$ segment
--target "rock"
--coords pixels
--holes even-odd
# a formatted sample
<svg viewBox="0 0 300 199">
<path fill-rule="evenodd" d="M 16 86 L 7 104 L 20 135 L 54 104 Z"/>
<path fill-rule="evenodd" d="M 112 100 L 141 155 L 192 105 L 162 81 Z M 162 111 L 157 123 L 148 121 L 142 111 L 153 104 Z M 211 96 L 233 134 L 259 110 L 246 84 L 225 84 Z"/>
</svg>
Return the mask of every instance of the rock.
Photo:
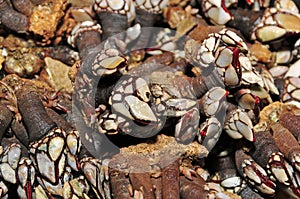
<svg viewBox="0 0 300 199">
<path fill-rule="evenodd" d="M 30 25 L 29 30 L 35 34 L 36 35 L 41 37 L 42 39 L 41 43 L 42 45 L 51 43 L 51 40 L 55 35 L 58 25 L 65 14 L 65 11 L 67 3 L 66 0 L 49 0 L 42 4 L 34 7 L 33 11 L 30 17 Z"/>
<path fill-rule="evenodd" d="M 70 67 L 57 60 L 52 59 L 52 58 L 47 57 L 44 59 L 46 66 L 41 72 L 41 78 L 48 82 L 56 91 L 65 91 L 69 93 L 73 92 L 72 91 L 72 84 L 68 74 L 70 69 Z"/>
<path fill-rule="evenodd" d="M 39 54 L 40 55 L 39 49 L 35 48 L 18 48 L 14 50 L 9 50 L 6 58 L 4 64 L 4 69 L 7 73 L 12 74 L 16 74 L 20 76 L 21 77 L 30 77 L 38 73 L 43 66 L 44 66 L 44 61 L 40 58 Z"/>
</svg>

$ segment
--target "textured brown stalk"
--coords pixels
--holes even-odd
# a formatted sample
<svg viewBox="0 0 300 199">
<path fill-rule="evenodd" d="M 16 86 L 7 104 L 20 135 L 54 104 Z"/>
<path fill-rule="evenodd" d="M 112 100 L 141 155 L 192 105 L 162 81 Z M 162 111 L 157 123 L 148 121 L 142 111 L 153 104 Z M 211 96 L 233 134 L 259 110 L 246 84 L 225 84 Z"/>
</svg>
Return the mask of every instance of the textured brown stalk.
<svg viewBox="0 0 300 199">
<path fill-rule="evenodd" d="M 67 122 L 67 121 L 63 116 L 59 114 L 55 111 L 53 109 L 47 108 L 46 107 L 46 111 L 50 118 L 55 122 L 57 126 L 61 128 L 66 132 L 68 132 L 70 130 L 74 129 L 71 124 Z"/>
<path fill-rule="evenodd" d="M 34 141 L 42 137 L 52 130 L 52 129 L 56 127 L 56 125 L 51 119 L 47 113 L 38 93 L 26 87 L 25 87 L 18 91 L 17 92 L 18 106 L 28 133 L 29 133 L 29 138 L 30 142 Z"/>
<path fill-rule="evenodd" d="M 285 128 L 279 123 L 276 123 L 271 126 L 271 132 L 278 147 L 285 157 L 287 157 L 290 161 L 296 151 L 298 154 L 300 151 L 300 146 L 297 141 L 295 137 L 291 134 L 289 130 Z"/>
<path fill-rule="evenodd" d="M 122 155 L 118 154 L 113 157 L 109 163 L 109 176 L 111 184 L 111 188 L 112 194 L 115 199 L 127 199 L 131 198 L 130 194 L 128 190 L 130 184 L 129 180 L 126 176 L 126 174 L 124 170 L 128 167 L 128 163 L 126 158 Z"/>
<path fill-rule="evenodd" d="M 10 124 L 13 118 L 13 115 L 11 111 L 4 105 L 1 105 L 0 103 L 0 140 L 1 140 L 3 136 L 6 131 L 6 130 Z"/>
<path fill-rule="evenodd" d="M 29 146 L 29 142 L 28 133 L 23 123 L 16 120 L 13 120 L 12 124 L 11 125 L 12 130 L 16 136 L 19 141 L 20 139 L 20 143 L 21 141 L 25 146 Z"/>
<path fill-rule="evenodd" d="M 84 31 L 76 37 L 75 42 L 75 44 L 78 49 L 80 53 L 80 56 L 83 57 L 89 53 L 91 49 L 97 46 L 101 43 L 101 37 L 99 32 L 97 31 L 92 30 L 88 31 Z"/>
<path fill-rule="evenodd" d="M 229 26 L 241 31 L 243 34 L 244 35 L 249 39 L 251 38 L 251 34 L 253 29 L 258 22 L 261 18 L 263 14 L 263 10 L 257 11 L 250 11 L 245 9 L 239 8 L 235 9 L 230 9 L 230 13 L 233 15 L 234 19 L 228 23 L 228 27 Z"/>
<path fill-rule="evenodd" d="M 44 57 L 50 57 L 54 59 L 58 60 L 68 65 L 72 65 L 76 62 L 77 58 L 75 55 L 76 55 L 76 52 L 69 47 L 67 46 L 52 46 L 54 47 L 49 47 L 44 49 L 44 51 L 43 51 L 45 55 Z M 95 45 L 100 43 L 101 42 L 100 38 L 100 34 L 98 32 L 99 42 L 97 39 L 93 39 L 91 43 L 92 43 Z M 92 48 L 92 46 L 91 45 L 87 45 L 88 48 Z M 88 43 L 89 39 L 88 41 L 84 41 L 87 43 Z M 81 37 L 81 36 L 82 35 L 78 36 Z M 95 31 L 90 31 L 93 32 Z M 92 38 L 92 35 L 91 36 Z"/>
<path fill-rule="evenodd" d="M 248 186 L 245 187 L 245 188 L 241 190 L 238 194 L 244 199 L 263 199 L 266 198 L 261 196 L 261 195 L 254 191 Z"/>
<path fill-rule="evenodd" d="M 293 113 L 289 111 L 286 111 L 280 114 L 279 122 L 286 128 L 295 136 L 299 143 L 300 137 L 300 115 L 296 115 Z"/>
<path fill-rule="evenodd" d="M 237 170 L 241 176 L 245 175 L 242 173 L 244 173 L 242 165 L 243 161 L 247 159 L 250 160 L 252 160 L 251 156 L 247 155 L 242 149 L 240 149 L 236 151 L 235 154 L 235 163 Z"/>
<path fill-rule="evenodd" d="M 196 77 L 192 77 L 192 79 L 191 84 L 195 93 L 195 96 L 198 98 L 202 97 L 210 88 L 220 86 L 220 87 L 224 87 L 224 83 L 221 80 L 219 76 L 216 72 L 216 70 L 214 70 L 208 74 L 205 73 L 207 72 L 202 72 L 201 75 L 200 75 Z"/>
<path fill-rule="evenodd" d="M 143 158 L 139 156 L 135 156 L 133 155 L 128 157 L 129 163 L 129 178 L 134 190 L 136 190 L 142 192 L 143 196 L 144 199 L 155 199 L 154 191 L 150 176 L 149 169 L 147 172 L 147 168 L 149 168 L 149 164 L 146 158 Z"/>
<path fill-rule="evenodd" d="M 200 176 L 194 177 L 192 181 L 188 179 L 184 176 L 180 176 L 180 193 L 181 199 L 206 199 L 208 195 L 208 191 L 204 189 L 204 187 L 206 183 Z"/>
<path fill-rule="evenodd" d="M 164 199 L 179 199 L 180 197 L 179 179 L 180 173 L 179 167 L 180 167 L 179 159 L 171 161 L 169 161 L 171 163 L 165 164 L 162 165 L 166 165 L 166 166 L 162 168 L 162 185 L 163 189 L 162 194 Z M 163 155 L 165 156 L 162 156 L 163 161 L 168 161 L 169 158 L 168 159 L 167 155 Z"/>
<path fill-rule="evenodd" d="M 143 64 L 152 63 L 166 65 L 170 65 L 174 60 L 174 54 L 171 52 L 165 51 L 167 52 L 163 52 L 163 53 L 158 55 L 154 55 L 146 59 L 143 63 Z"/>
<path fill-rule="evenodd" d="M 162 196 L 162 190 L 163 192 L 162 187 L 162 179 L 161 177 L 155 178 L 156 177 L 151 177 L 151 181 L 153 185 L 155 188 L 155 198 L 158 199 L 163 199 Z"/>
<path fill-rule="evenodd" d="M 39 5 L 44 3 L 50 0 L 29 0 L 35 5 Z"/>
<path fill-rule="evenodd" d="M 220 179 L 220 180 L 224 180 L 228 178 L 236 176 L 237 174 L 234 157 L 233 155 L 227 155 L 229 156 L 219 157 L 213 160 L 215 160 L 215 161 L 212 166 L 215 167 L 215 168 L 219 175 Z"/>
<path fill-rule="evenodd" d="M 13 4 L 14 8 L 23 14 L 27 15 L 25 16 L 30 16 L 31 12 L 32 14 L 32 9 L 34 5 L 32 3 L 30 0 L 11 0 L 12 4 Z"/>
<path fill-rule="evenodd" d="M 7 4 L 6 0 L 0 0 L 0 20 L 3 25 L 8 28 L 19 33 L 24 33 L 28 31 L 29 27 L 29 21 L 26 15 L 20 13 L 14 10 Z"/>
<path fill-rule="evenodd" d="M 125 15 L 115 13 L 107 12 L 99 12 L 97 13 L 99 20 L 100 18 L 102 28 L 103 30 L 102 36 L 102 40 L 105 40 L 112 36 L 113 36 L 124 31 L 128 28 L 128 25 L 127 16 Z"/>
<path fill-rule="evenodd" d="M 142 9 L 137 9 L 136 12 L 136 16 L 135 23 L 141 25 L 141 27 L 153 27 L 159 18 L 160 15 L 159 14 L 155 14 Z M 142 31 L 133 48 L 137 50 L 147 48 L 153 37 L 154 37 L 153 32 L 154 31 L 149 31 L 149 29 L 142 29 Z"/>
<path fill-rule="evenodd" d="M 270 133 L 269 131 L 262 131 L 256 133 L 256 140 L 254 143 L 254 148 L 250 153 L 254 160 L 263 167 L 267 165 L 269 158 L 273 152 L 279 152 L 279 149 L 276 144 L 274 139 Z"/>
</svg>

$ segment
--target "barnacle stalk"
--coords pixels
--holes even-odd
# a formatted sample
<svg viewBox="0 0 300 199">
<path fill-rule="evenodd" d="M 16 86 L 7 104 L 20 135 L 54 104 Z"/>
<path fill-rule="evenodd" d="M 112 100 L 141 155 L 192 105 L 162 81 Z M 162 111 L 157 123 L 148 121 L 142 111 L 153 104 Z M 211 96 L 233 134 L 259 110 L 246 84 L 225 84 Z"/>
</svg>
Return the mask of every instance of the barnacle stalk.
<svg viewBox="0 0 300 199">
<path fill-rule="evenodd" d="M 114 156 L 113 157 L 109 163 L 109 176 L 111 183 L 112 187 L 111 185 L 112 194 L 117 198 L 129 198 L 134 195 L 133 194 L 133 189 L 128 178 L 126 177 L 126 173 L 128 173 L 128 161 L 123 155 L 119 154 Z"/>
<path fill-rule="evenodd" d="M 30 16 L 31 12 L 32 14 L 32 9 L 34 6 L 34 4 L 29 0 L 13 0 L 11 1 L 15 9 L 21 13 L 27 16 Z"/>
<path fill-rule="evenodd" d="M 250 11 L 237 7 L 239 8 L 234 9 L 230 9 L 230 13 L 232 14 L 233 18 L 233 20 L 229 22 L 228 21 L 228 26 L 238 29 L 245 35 L 248 39 L 251 38 L 251 34 L 255 26 L 255 24 L 258 20 L 259 21 L 263 14 L 263 10 L 258 11 L 254 11 L 248 12 Z M 242 15 L 244 17 L 239 17 Z"/>
<path fill-rule="evenodd" d="M 279 115 L 279 121 L 282 125 L 284 127 L 288 129 L 296 138 L 299 144 L 300 136 L 300 115 L 295 113 L 292 112 L 294 111 L 285 111 Z"/>
<path fill-rule="evenodd" d="M 170 160 L 167 156 L 169 155 L 167 154 L 163 155 L 162 154 L 161 160 L 163 165 L 167 165 L 162 168 L 162 198 L 172 199 L 173 198 L 180 198 L 179 194 L 180 192 L 180 188 L 179 184 L 180 174 L 179 165 L 180 167 L 180 161 L 179 159 L 171 161 L 171 163 L 167 164 L 166 163 L 166 162 L 170 162 Z M 169 186 L 167 185 L 171 184 L 174 186 Z"/>
<path fill-rule="evenodd" d="M 289 158 L 288 159 L 299 172 L 300 170 L 300 147 L 297 140 L 296 139 L 290 132 L 289 130 L 285 128 L 279 123 L 275 123 L 271 125 L 271 133 L 278 147 L 285 157 Z"/>
<path fill-rule="evenodd" d="M 209 190 L 207 190 L 206 185 L 206 183 L 203 178 L 197 175 L 198 176 L 194 177 L 192 181 L 188 179 L 184 176 L 180 176 L 180 197 L 184 199 L 192 199 L 203 198 L 207 198 Z"/>
<path fill-rule="evenodd" d="M 93 6 L 96 13 L 101 22 L 103 29 L 102 39 L 105 40 L 112 36 L 122 32 L 126 30 L 132 21 L 134 17 L 135 13 L 133 4 L 132 0 L 119 0 L 115 1 L 111 0 L 95 0 Z"/>
<path fill-rule="evenodd" d="M 23 120 L 27 129 L 29 133 L 29 139 L 30 141 L 34 141 L 41 138 L 51 131 L 52 129 L 56 127 L 56 124 L 51 120 L 49 120 L 49 117 L 41 100 L 40 96 L 37 92 L 32 89 L 28 87 L 24 87 L 16 92 L 17 97 L 18 101 L 18 105 L 20 112 L 23 117 Z"/>
<path fill-rule="evenodd" d="M 94 22 L 90 21 L 85 21 L 76 25 L 73 29 L 68 39 L 68 43 L 74 47 L 78 48 L 81 57 L 85 57 L 90 51 L 93 48 L 97 46 L 101 43 L 101 37 L 102 29 L 100 25 Z"/>
<path fill-rule="evenodd" d="M 4 105 L 0 104 L 1 113 L 0 114 L 0 139 L 2 139 L 2 137 L 5 133 L 11 122 L 13 118 L 13 115 L 11 111 Z"/>
<path fill-rule="evenodd" d="M 149 169 L 149 163 L 146 158 L 142 157 L 138 155 L 131 155 L 126 158 L 130 159 L 128 167 L 129 171 L 129 178 L 133 188 L 135 192 L 139 192 L 139 194 L 141 194 L 143 198 L 154 199 L 155 199 L 154 188 L 151 181 L 150 176 L 150 172 L 146 170 Z"/>
<path fill-rule="evenodd" d="M 205 95 L 210 88 L 218 86 L 222 87 L 223 84 L 218 76 L 214 70 L 210 75 L 206 76 L 202 75 L 200 75 L 196 77 L 180 76 L 176 76 L 173 81 L 174 82 L 173 85 L 179 89 L 177 90 L 183 90 L 187 88 L 189 88 L 191 93 L 193 93 L 193 96 L 197 98 L 200 98 Z"/>
<path fill-rule="evenodd" d="M 135 23 L 140 25 L 142 28 L 145 27 L 153 27 L 160 18 L 163 10 L 167 5 L 169 1 L 167 0 L 161 0 L 157 1 L 149 0 L 142 0 L 138 1 L 135 1 L 136 16 Z M 153 33 L 148 29 L 142 29 L 142 31 L 137 41 L 134 46 L 134 49 L 138 50 L 141 49 L 147 48 L 150 42 L 153 37 Z"/>
<path fill-rule="evenodd" d="M 244 187 L 240 192 L 239 190 L 238 195 L 242 197 L 242 198 L 246 198 L 250 196 L 254 197 L 252 198 L 260 199 L 264 199 L 265 197 L 256 192 L 251 188 L 248 186 Z"/>
<path fill-rule="evenodd" d="M 10 29 L 19 33 L 26 33 L 29 29 L 29 20 L 27 16 L 14 10 L 13 8 L 9 6 L 6 0 L 1 0 L 0 3 L 0 13 L 1 13 L 0 17 L 0 21 L 1 21 L 3 25 Z"/>
</svg>

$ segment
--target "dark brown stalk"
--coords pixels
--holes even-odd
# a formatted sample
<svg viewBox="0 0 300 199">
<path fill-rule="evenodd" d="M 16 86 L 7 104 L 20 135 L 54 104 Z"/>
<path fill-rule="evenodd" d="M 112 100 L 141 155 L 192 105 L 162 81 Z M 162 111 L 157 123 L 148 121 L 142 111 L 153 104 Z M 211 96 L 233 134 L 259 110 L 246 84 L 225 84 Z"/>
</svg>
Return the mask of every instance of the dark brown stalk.
<svg viewBox="0 0 300 199">
<path fill-rule="evenodd" d="M 143 195 L 143 199 L 155 199 L 154 190 L 150 177 L 149 168 L 149 163 L 146 159 L 141 157 L 142 156 L 136 156 L 132 155 L 128 157 L 129 167 L 129 175 L 130 181 L 134 190 L 140 191 Z"/>
<path fill-rule="evenodd" d="M 30 16 L 31 12 L 32 14 L 32 9 L 34 6 L 30 0 L 11 0 L 12 3 L 15 9 L 21 13 L 27 16 Z"/>
<path fill-rule="evenodd" d="M 230 13 L 232 14 L 234 19 L 228 23 L 228 27 L 229 26 L 241 31 L 243 35 L 250 39 L 252 31 L 256 24 L 260 21 L 262 16 L 263 16 L 263 10 L 257 11 L 252 11 L 248 9 L 236 8 L 234 9 L 230 9 Z"/>
<path fill-rule="evenodd" d="M 276 144 L 274 139 L 270 133 L 269 131 L 262 131 L 256 133 L 256 140 L 254 143 L 254 148 L 250 152 L 251 155 L 256 162 L 263 167 L 264 167 L 267 165 L 268 161 L 271 156 L 272 153 L 279 152 L 279 149 Z"/>
<path fill-rule="evenodd" d="M 85 146 L 84 143 L 81 147 L 80 151 L 78 155 L 78 160 L 82 160 L 80 159 L 93 156 L 90 152 Z"/>
<path fill-rule="evenodd" d="M 81 57 L 86 57 L 84 56 L 91 52 L 91 49 L 95 48 L 97 46 L 101 43 L 101 37 L 99 32 L 95 30 L 89 30 L 87 31 L 82 31 L 75 39 L 75 45 L 78 49 Z"/>
<path fill-rule="evenodd" d="M 92 77 L 91 70 L 91 66 L 98 52 L 87 55 L 83 59 L 81 68 L 75 82 L 75 87 L 76 91 L 72 99 L 73 100 L 72 115 L 72 122 L 81 135 L 89 135 L 90 138 L 92 138 L 92 141 L 88 140 L 83 137 L 82 142 L 88 150 L 94 157 L 103 159 L 102 158 L 107 155 L 110 156 L 118 152 L 120 150 L 116 146 L 111 144 L 106 135 L 101 134 L 95 126 L 97 124 L 96 122 L 90 123 L 88 122 L 94 113 L 95 105 L 95 95 L 98 82 Z M 110 150 L 104 150 L 108 148 Z"/>
<path fill-rule="evenodd" d="M 47 108 L 46 107 L 46 111 L 49 116 L 51 119 L 51 120 L 55 122 L 57 126 L 61 128 L 66 132 L 70 131 L 70 130 L 74 129 L 71 124 L 67 122 L 67 121 L 63 116 L 59 114 L 55 111 L 53 109 Z"/>
<path fill-rule="evenodd" d="M 56 125 L 51 119 L 47 113 L 44 107 L 39 94 L 35 91 L 25 86 L 21 89 L 16 92 L 17 97 L 18 101 L 18 106 L 28 133 L 29 133 L 29 141 L 31 142 L 41 138 L 51 131 L 52 129 L 56 127 Z"/>
<path fill-rule="evenodd" d="M 241 196 L 244 199 L 262 199 L 266 198 L 261 196 L 261 195 L 254 191 L 248 186 L 247 186 L 244 188 L 238 193 L 240 197 Z"/>
<path fill-rule="evenodd" d="M 140 24 L 142 28 L 145 27 L 153 27 L 160 17 L 160 15 L 158 14 L 153 13 L 149 11 L 141 9 L 136 9 L 136 17 L 135 22 L 136 24 Z M 149 44 L 152 40 L 153 37 L 155 33 L 153 35 L 153 29 L 151 32 L 151 29 L 142 29 L 141 33 L 135 44 L 133 48 L 136 50 L 142 50 L 146 48 L 150 47 Z"/>
<path fill-rule="evenodd" d="M 45 57 L 50 57 L 54 59 L 58 60 L 68 65 L 72 65 L 79 59 L 78 54 L 78 53 L 73 50 L 69 47 L 68 46 L 64 46 L 58 45 L 60 46 L 55 46 L 47 48 L 45 48 L 44 53 L 45 53 Z M 95 44 L 100 43 L 100 35 L 98 36 L 99 40 L 98 42 L 97 39 L 93 40 Z M 87 48 L 91 48 L 92 46 L 86 44 L 84 45 L 87 45 Z M 92 38 L 92 33 L 91 36 Z"/>
<path fill-rule="evenodd" d="M 125 169 L 129 168 L 128 167 L 128 163 L 126 157 L 120 154 L 118 154 L 113 157 L 109 163 L 109 179 L 110 177 L 112 195 L 113 195 L 115 199 L 127 199 L 131 198 L 130 192 L 129 191 L 131 186 L 130 183 L 129 179 L 126 177 L 126 173 Z"/>
<path fill-rule="evenodd" d="M 7 36 L 8 34 L 8 32 L 3 24 L 0 24 L 0 35 L 3 36 Z M 3 74 L 4 71 L 5 70 L 1 70 Z M 0 76 L 0 79 L 4 77 Z"/>
<path fill-rule="evenodd" d="M 28 31 L 29 27 L 29 21 L 27 17 L 27 16 L 12 9 L 5 0 L 0 0 L 0 20 L 3 25 L 11 30 L 15 31 L 19 33 L 24 33 Z"/>
<path fill-rule="evenodd" d="M 135 23 L 137 23 L 141 25 L 143 27 L 153 27 L 157 21 L 161 18 L 161 16 L 160 14 L 152 13 L 152 12 L 147 10 L 141 9 L 137 8 L 139 9 L 136 9 L 136 16 Z"/>
<path fill-rule="evenodd" d="M 151 177 L 151 181 L 153 185 L 155 188 L 155 199 L 163 199 L 162 197 L 162 193 L 163 189 L 162 186 L 162 179 L 161 177 L 155 178 L 157 177 Z"/>
<path fill-rule="evenodd" d="M 177 86 L 180 91 L 184 91 L 191 90 L 191 92 L 193 92 L 194 97 L 198 98 L 198 99 L 202 97 L 209 89 L 216 86 L 220 86 L 221 84 L 219 77 L 216 74 L 212 73 L 210 75 L 206 76 L 203 74 L 202 76 L 202 74 L 196 77 L 180 76 L 176 77 L 174 80 L 174 85 Z"/>
<path fill-rule="evenodd" d="M 101 25 L 103 29 L 102 40 L 105 40 L 112 36 L 113 36 L 124 31 L 128 28 L 128 20 L 126 15 L 118 14 L 119 13 L 105 12 L 98 12 L 97 15 L 101 22 Z"/>
<path fill-rule="evenodd" d="M 235 164 L 234 156 L 232 154 L 227 156 L 214 158 L 215 161 L 212 166 L 215 167 L 215 168 L 219 175 L 221 181 L 231 177 L 237 176 L 237 172 Z"/>
<path fill-rule="evenodd" d="M 180 164 L 179 159 L 174 160 L 170 160 L 170 157 L 169 159 L 167 154 L 162 156 L 161 160 L 162 162 L 163 160 L 162 165 L 166 165 L 166 166 L 162 168 L 162 193 L 163 199 L 179 199 L 180 197 L 180 189 L 179 184 L 180 168 L 179 170 Z M 165 162 L 168 161 L 169 163 Z"/>
<path fill-rule="evenodd" d="M 49 0 L 29 0 L 35 5 L 39 5 L 44 3 L 48 1 Z"/>
<path fill-rule="evenodd" d="M 97 90 L 95 95 L 95 99 L 96 105 L 97 106 L 101 104 L 107 104 L 107 103 L 112 92 L 116 85 L 116 83 L 119 79 L 121 75 L 119 73 L 115 73 L 113 74 L 105 77 L 101 77 L 98 83 Z"/>
<path fill-rule="evenodd" d="M 146 59 L 143 63 L 144 64 L 148 64 L 146 63 L 150 64 L 152 63 L 155 64 L 167 65 L 169 66 L 173 61 L 174 63 L 174 53 L 166 51 L 167 52 L 163 52 L 163 53 L 158 55 L 154 55 Z"/>
<path fill-rule="evenodd" d="M 0 103 L 0 140 L 1 140 L 6 131 L 10 124 L 13 118 L 13 115 L 11 111 L 4 105 L 1 105 Z"/>
<path fill-rule="evenodd" d="M 252 160 L 251 156 L 247 155 L 242 149 L 240 149 L 236 151 L 235 154 L 235 163 L 237 170 L 241 176 L 244 176 L 244 173 L 242 165 L 244 160 L 249 159 L 247 160 Z"/>
<path fill-rule="evenodd" d="M 295 137 L 291 134 L 289 130 L 285 128 L 279 123 L 275 123 L 271 125 L 271 132 L 278 147 L 285 157 L 287 157 L 292 163 L 292 158 L 294 155 L 295 154 L 299 154 L 300 152 L 300 146 L 297 141 Z"/>
<path fill-rule="evenodd" d="M 284 112 L 280 114 L 279 121 L 282 125 L 283 126 L 289 130 L 296 138 L 298 141 L 299 143 L 300 139 L 300 115 L 297 115 L 293 113 L 290 111 L 284 111 Z"/>
<path fill-rule="evenodd" d="M 18 139 L 21 142 L 27 147 L 29 146 L 29 142 L 28 133 L 23 123 L 16 120 L 13 120 L 12 124 L 11 125 L 12 131 L 13 131 L 15 135 Z"/>
<path fill-rule="evenodd" d="M 188 179 L 184 176 L 180 176 L 180 193 L 181 199 L 206 199 L 208 195 L 208 191 L 204 188 L 206 183 L 201 177 L 197 175 L 197 176 L 192 179 L 194 180 L 190 180 Z"/>
</svg>

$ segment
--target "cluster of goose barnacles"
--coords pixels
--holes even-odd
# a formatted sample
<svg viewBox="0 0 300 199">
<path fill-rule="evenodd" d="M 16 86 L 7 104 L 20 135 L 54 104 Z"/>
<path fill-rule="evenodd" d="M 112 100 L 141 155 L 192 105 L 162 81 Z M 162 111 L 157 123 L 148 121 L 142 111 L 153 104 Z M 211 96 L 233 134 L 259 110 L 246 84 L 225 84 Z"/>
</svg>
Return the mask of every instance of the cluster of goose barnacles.
<svg viewBox="0 0 300 199">
<path fill-rule="evenodd" d="M 158 198 L 300 198 L 300 116 L 299 111 L 300 89 L 300 25 L 299 2 L 291 0 L 201 0 L 195 1 L 157 0 L 95 0 L 90 7 L 75 8 L 67 5 L 66 1 L 36 0 L 0 0 L 0 34 L 17 33 L 19 37 L 35 40 L 36 44 L 47 47 L 27 51 L 21 50 L 11 44 L 1 47 L 1 61 L 5 66 L 0 74 L 0 132 L 2 150 L 0 154 L 0 197 L 39 198 Z M 72 94 L 45 86 L 39 73 L 43 65 L 40 60 L 48 56 L 56 58 L 72 66 L 73 74 L 69 74 L 73 87 Z M 34 61 L 29 64 L 20 62 L 17 69 L 14 65 L 18 59 L 17 52 L 27 52 Z M 45 27 L 38 27 L 48 16 L 53 16 Z M 46 46 L 52 44 L 58 45 L 62 43 L 72 46 L 63 48 Z M 69 12 L 68 16 L 63 19 L 63 12 Z M 31 49 L 33 44 L 25 46 Z M 79 52 L 79 59 L 74 50 Z"/>
</svg>

